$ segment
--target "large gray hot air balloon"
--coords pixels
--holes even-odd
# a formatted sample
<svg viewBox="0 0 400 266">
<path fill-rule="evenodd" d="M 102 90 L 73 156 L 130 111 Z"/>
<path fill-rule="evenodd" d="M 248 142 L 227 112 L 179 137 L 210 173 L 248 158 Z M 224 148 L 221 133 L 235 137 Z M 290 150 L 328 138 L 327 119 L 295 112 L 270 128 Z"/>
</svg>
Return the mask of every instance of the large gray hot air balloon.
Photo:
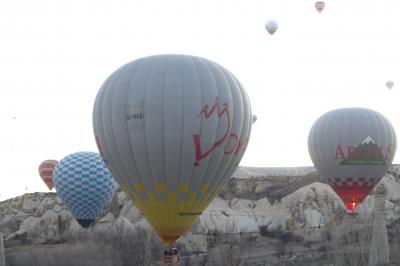
<svg viewBox="0 0 400 266">
<path fill-rule="evenodd" d="M 253 119 L 248 97 L 240 83 L 231 72 L 214 62 L 198 57 L 186 55 L 157 55 L 139 59 L 125 65 L 114 72 L 103 84 L 96 98 L 93 114 L 93 122 L 94 132 L 99 150 L 116 180 L 138 207 L 166 245 L 169 245 L 191 228 L 192 224 L 218 193 L 239 164 L 248 143 Z"/>
<path fill-rule="evenodd" d="M 322 177 L 333 189 L 343 201 L 348 210 L 353 211 L 358 206 L 381 179 L 390 166 L 395 154 L 396 148 L 396 138 L 394 130 L 390 122 L 378 112 L 363 108 L 344 108 L 331 111 L 323 115 L 314 123 L 309 134 L 308 141 L 308 148 L 312 161 Z"/>
</svg>

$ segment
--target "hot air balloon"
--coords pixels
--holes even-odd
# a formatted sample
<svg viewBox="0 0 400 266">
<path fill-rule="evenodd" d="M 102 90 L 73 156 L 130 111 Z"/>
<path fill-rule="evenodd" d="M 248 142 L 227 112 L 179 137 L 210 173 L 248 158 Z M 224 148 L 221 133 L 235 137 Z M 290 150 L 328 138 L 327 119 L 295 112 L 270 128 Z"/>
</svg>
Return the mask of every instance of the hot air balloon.
<svg viewBox="0 0 400 266">
<path fill-rule="evenodd" d="M 252 120 L 253 125 L 257 120 L 259 118 L 255 115 L 253 115 Z"/>
<path fill-rule="evenodd" d="M 265 25 L 265 29 L 272 35 L 277 31 L 278 27 L 278 23 L 274 20 L 270 20 L 268 21 L 267 21 Z"/>
<path fill-rule="evenodd" d="M 317 1 L 316 3 L 315 1 L 315 7 L 318 12 L 321 13 L 325 6 L 325 2 L 321 1 Z"/>
<path fill-rule="evenodd" d="M 369 109 L 361 108 L 344 108 L 331 111 L 321 116 L 313 125 L 310 131 L 308 139 L 308 149 L 312 160 L 314 164 L 324 181 L 328 183 L 342 200 L 350 213 L 354 212 L 357 207 L 381 179 L 385 174 L 386 170 L 390 167 L 396 150 L 396 138 L 394 130 L 390 122 L 384 116 L 377 112 Z"/>
<path fill-rule="evenodd" d="M 64 157 L 57 165 L 54 170 L 54 181 L 57 194 L 62 200 L 69 210 L 77 220 L 80 225 L 85 228 L 89 227 L 111 199 L 116 188 L 117 184 L 109 171 L 106 167 L 99 154 L 94 152 L 77 152 Z"/>
<path fill-rule="evenodd" d="M 58 162 L 57 160 L 45 160 L 40 164 L 38 169 L 40 177 L 41 177 L 44 182 L 47 186 L 49 190 L 52 190 L 54 186 L 53 177 L 53 171 Z"/>
<path fill-rule="evenodd" d="M 237 167 L 246 149 L 253 120 L 249 99 L 244 89 L 235 76 L 219 64 L 203 58 L 187 55 L 156 55 L 139 59 L 125 65 L 114 72 L 104 83 L 99 91 L 95 101 L 93 113 L 93 125 L 95 138 L 101 155 L 122 189 L 134 202 L 157 233 L 164 244 L 169 246 L 190 229 L 194 222 L 218 193 Z"/>
<path fill-rule="evenodd" d="M 386 82 L 386 86 L 389 90 L 390 89 L 394 86 L 394 82 L 390 80 Z"/>
</svg>

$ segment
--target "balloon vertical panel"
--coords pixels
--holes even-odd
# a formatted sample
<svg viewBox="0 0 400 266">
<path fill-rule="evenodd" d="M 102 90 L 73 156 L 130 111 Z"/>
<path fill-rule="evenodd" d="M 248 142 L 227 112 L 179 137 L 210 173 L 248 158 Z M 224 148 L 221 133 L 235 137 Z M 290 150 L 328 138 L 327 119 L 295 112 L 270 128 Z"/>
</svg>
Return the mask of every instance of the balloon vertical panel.
<svg viewBox="0 0 400 266">
<path fill-rule="evenodd" d="M 185 111 L 183 103 L 184 103 L 184 91 L 182 69 L 184 68 L 180 59 L 178 58 L 170 58 L 166 64 L 165 69 L 165 79 L 163 93 L 163 112 L 162 116 L 163 120 L 163 151 L 165 155 L 170 154 L 173 156 L 165 156 L 164 174 L 159 175 L 164 179 L 162 180 L 166 185 L 166 190 L 175 192 L 179 182 L 180 170 L 180 163 L 182 156 L 182 141 L 184 133 L 184 119 L 183 119 Z M 169 117 L 172 122 L 167 122 Z M 188 113 L 192 113 L 189 110 Z"/>
<path fill-rule="evenodd" d="M 162 91 L 163 95 L 162 109 L 162 123 L 163 129 L 160 135 L 163 142 L 163 160 L 165 164 L 159 177 L 161 181 L 157 184 L 156 193 L 166 201 L 165 205 L 164 214 L 168 220 L 164 230 L 166 236 L 166 228 L 172 229 L 176 223 L 176 218 L 173 214 L 177 212 L 177 204 L 175 204 L 177 196 L 177 188 L 180 181 L 180 163 L 182 156 L 182 152 L 183 126 L 184 124 L 183 117 L 185 110 L 183 106 L 184 98 L 184 90 L 182 76 L 182 64 L 180 58 L 170 58 L 165 62 L 164 75 L 164 82 Z"/>
<path fill-rule="evenodd" d="M 252 123 L 250 105 L 246 93 L 235 77 L 228 71 L 216 63 L 202 58 L 183 55 L 162 55 L 148 57 L 134 61 L 120 68 L 107 79 L 96 97 L 93 114 L 93 127 L 99 150 L 122 188 L 132 199 L 166 244 L 170 244 L 187 231 L 236 168 L 244 152 L 250 133 L 250 128 Z"/>
<path fill-rule="evenodd" d="M 107 86 L 112 82 L 112 78 L 118 73 L 114 73 L 114 75 L 108 78 L 104 83 L 101 89 L 98 93 L 96 97 L 94 109 L 95 108 L 99 111 L 96 117 L 93 117 L 93 122 L 100 124 L 103 122 L 104 114 L 109 113 L 107 106 L 104 106 L 104 99 L 105 99 L 104 95 L 107 91 Z M 97 144 L 99 142 L 98 138 L 101 136 L 104 142 L 101 146 L 98 146 L 100 155 L 101 155 L 104 161 L 107 165 L 108 169 L 113 168 L 114 176 L 118 171 L 118 176 L 124 175 L 124 171 L 121 174 L 122 168 L 116 168 L 114 164 L 108 164 L 108 159 L 113 157 L 108 149 L 108 142 L 115 141 L 110 138 L 107 139 L 107 144 L 104 135 L 108 132 L 105 132 L 107 127 L 105 128 L 100 128 L 97 134 L 95 139 Z M 107 158 L 102 155 L 106 153 L 110 155 Z M 119 156 L 118 154 L 114 154 L 114 156 Z"/>
<path fill-rule="evenodd" d="M 133 154 L 134 165 L 136 169 L 136 175 L 132 177 L 135 183 L 133 184 L 138 197 L 140 197 L 144 200 L 149 200 L 147 194 L 146 196 L 145 191 L 154 191 L 152 167 L 155 168 L 149 162 L 151 150 L 148 150 L 148 141 L 153 140 L 155 145 L 161 145 L 150 138 L 152 133 L 152 132 L 146 130 L 151 126 L 149 120 L 150 115 L 146 112 L 152 108 L 151 103 L 146 103 L 146 98 L 147 90 L 151 90 L 151 86 L 157 83 L 160 83 L 161 73 L 150 80 L 149 75 L 155 72 L 153 59 L 152 61 L 141 60 L 135 74 L 132 78 L 127 101 L 128 106 L 120 105 L 117 107 L 125 110 L 127 118 L 121 125 L 113 123 L 114 131 L 118 131 L 120 126 L 128 125 L 130 145 L 131 150 Z M 130 72 L 128 69 L 120 79 L 130 79 Z M 155 161 L 153 165 L 158 165 L 164 162 Z M 118 108 L 114 108 L 109 111 L 112 112 Z M 157 97 L 153 100 L 155 101 L 160 97 Z M 154 117 L 159 121 L 160 118 Z M 113 91 L 117 93 L 117 89 Z"/>
</svg>

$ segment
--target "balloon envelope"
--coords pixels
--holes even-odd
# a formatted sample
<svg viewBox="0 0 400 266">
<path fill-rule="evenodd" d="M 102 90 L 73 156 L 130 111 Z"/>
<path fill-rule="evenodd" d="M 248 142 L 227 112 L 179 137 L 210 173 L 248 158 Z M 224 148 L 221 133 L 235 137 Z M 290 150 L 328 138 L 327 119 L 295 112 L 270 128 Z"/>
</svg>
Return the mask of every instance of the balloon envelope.
<svg viewBox="0 0 400 266">
<path fill-rule="evenodd" d="M 318 12 L 321 13 L 325 6 L 325 2 L 321 1 L 317 1 L 315 4 L 315 7 Z"/>
<path fill-rule="evenodd" d="M 47 186 L 49 190 L 52 190 L 54 186 L 53 177 L 53 173 L 54 169 L 58 162 L 57 160 L 45 160 L 40 164 L 38 169 L 40 177 Z"/>
<path fill-rule="evenodd" d="M 331 111 L 322 116 L 315 122 L 310 131 L 308 139 L 308 147 L 311 158 L 316 168 L 322 177 L 333 189 L 343 201 L 348 210 L 353 211 L 359 205 L 385 174 L 386 170 L 390 167 L 396 150 L 396 138 L 394 130 L 390 122 L 383 116 L 375 111 L 363 108 L 344 108 Z"/>
<path fill-rule="evenodd" d="M 274 20 L 270 20 L 268 21 L 267 21 L 265 25 L 265 29 L 272 35 L 277 31 L 278 27 L 278 23 Z"/>
<path fill-rule="evenodd" d="M 213 62 L 203 58 L 186 55 L 158 55 L 139 59 L 123 66 L 111 75 L 102 86 L 95 101 L 93 116 L 94 133 L 100 153 L 123 190 L 129 195 L 161 238 L 165 245 L 169 245 L 191 228 L 193 223 L 218 193 L 237 167 L 244 153 L 249 139 L 252 122 L 252 115 L 247 95 L 238 80 L 228 70 Z"/>
<path fill-rule="evenodd" d="M 394 82 L 390 80 L 386 82 L 386 86 L 389 90 L 390 89 L 394 86 Z"/>
<path fill-rule="evenodd" d="M 99 154 L 94 152 L 76 152 L 65 157 L 56 165 L 54 172 L 54 181 L 57 194 L 73 215 L 83 227 L 88 227 L 96 218 L 111 199 L 117 185 L 109 170 L 106 167 Z"/>
</svg>

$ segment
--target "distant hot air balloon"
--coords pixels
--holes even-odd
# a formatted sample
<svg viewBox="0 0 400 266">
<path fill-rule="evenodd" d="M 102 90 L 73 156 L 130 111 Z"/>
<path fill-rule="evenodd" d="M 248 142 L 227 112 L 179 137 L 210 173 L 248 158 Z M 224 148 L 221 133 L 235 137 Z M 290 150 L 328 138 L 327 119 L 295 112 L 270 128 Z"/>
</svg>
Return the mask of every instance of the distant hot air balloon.
<svg viewBox="0 0 400 266">
<path fill-rule="evenodd" d="M 321 13 L 325 6 L 325 2 L 321 1 L 317 1 L 316 3 L 315 1 L 315 7 L 318 12 Z"/>
<path fill-rule="evenodd" d="M 390 80 L 386 82 L 386 86 L 389 90 L 390 89 L 394 86 L 394 82 Z"/>
<path fill-rule="evenodd" d="M 52 190 L 54 186 L 53 177 L 53 171 L 58 162 L 57 160 L 45 160 L 40 164 L 38 169 L 40 177 L 41 177 L 44 182 L 47 186 L 49 190 Z"/>
<path fill-rule="evenodd" d="M 245 151 L 250 135 L 253 118 L 248 97 L 243 87 L 232 73 L 216 63 L 203 58 L 186 55 L 157 55 L 138 59 L 121 67 L 106 80 L 99 91 L 94 105 L 93 118 L 94 132 L 99 151 L 122 189 L 133 201 L 160 237 L 164 244 L 168 246 L 189 230 L 194 222 L 218 193 L 237 167 Z"/>
<path fill-rule="evenodd" d="M 377 112 L 372 110 L 361 108 L 344 108 L 331 111 L 323 115 L 315 122 L 310 131 L 308 139 L 308 147 L 311 158 L 316 168 L 322 177 L 333 189 L 343 201 L 347 209 L 353 212 L 385 174 L 386 170 L 390 167 L 396 150 L 396 138 L 394 130 L 390 122 L 383 116 Z"/>
<path fill-rule="evenodd" d="M 278 27 L 278 23 L 274 20 L 270 20 L 268 21 L 267 21 L 265 25 L 265 29 L 272 35 L 277 31 Z"/>
<path fill-rule="evenodd" d="M 259 118 L 255 115 L 253 115 L 252 120 L 253 125 L 257 120 Z"/>
<path fill-rule="evenodd" d="M 56 166 L 54 172 L 54 181 L 57 194 L 62 200 L 69 210 L 77 220 L 80 225 L 86 228 L 90 226 L 103 209 L 111 199 L 116 188 L 117 184 L 98 153 L 92 152 L 77 152 L 64 157 Z"/>
</svg>

